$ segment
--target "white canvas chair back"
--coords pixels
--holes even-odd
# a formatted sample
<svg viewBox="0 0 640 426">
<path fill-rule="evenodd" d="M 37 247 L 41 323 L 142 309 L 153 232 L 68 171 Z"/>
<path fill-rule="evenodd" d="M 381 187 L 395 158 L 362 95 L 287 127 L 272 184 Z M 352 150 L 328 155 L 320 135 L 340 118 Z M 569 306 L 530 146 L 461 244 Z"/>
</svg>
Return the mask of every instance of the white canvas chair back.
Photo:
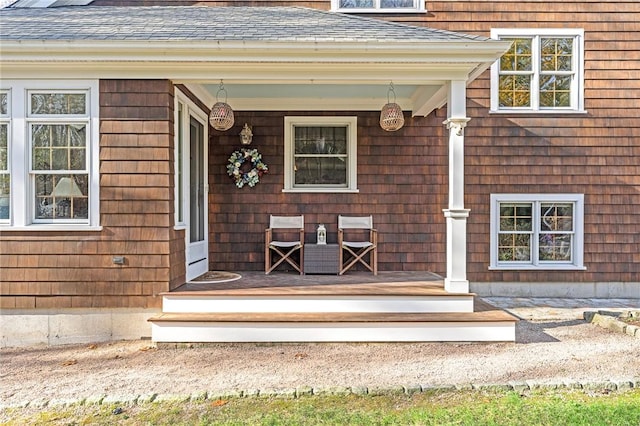
<svg viewBox="0 0 640 426">
<path fill-rule="evenodd" d="M 345 216 L 340 215 L 338 218 L 338 229 L 373 229 L 373 221 L 372 216 L 357 217 Z"/>
<path fill-rule="evenodd" d="M 304 215 L 296 216 L 276 216 L 270 215 L 270 228 L 275 229 L 304 229 Z"/>
</svg>

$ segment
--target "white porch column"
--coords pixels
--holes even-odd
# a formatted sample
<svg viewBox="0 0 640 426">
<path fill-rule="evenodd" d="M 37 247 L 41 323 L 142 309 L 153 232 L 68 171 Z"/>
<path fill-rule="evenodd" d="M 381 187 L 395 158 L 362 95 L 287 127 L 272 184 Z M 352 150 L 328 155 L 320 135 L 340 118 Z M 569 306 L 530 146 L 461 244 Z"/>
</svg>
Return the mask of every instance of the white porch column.
<svg viewBox="0 0 640 426">
<path fill-rule="evenodd" d="M 460 80 L 450 81 L 448 97 L 448 119 L 443 123 L 449 131 L 449 194 L 448 209 L 443 209 L 446 220 L 447 236 L 447 268 L 445 280 L 445 290 L 449 292 L 464 293 L 469 293 L 469 285 L 466 272 L 466 257 L 467 245 L 466 241 L 468 209 L 464 209 L 464 129 L 469 119 L 466 115 L 466 81 Z"/>
</svg>

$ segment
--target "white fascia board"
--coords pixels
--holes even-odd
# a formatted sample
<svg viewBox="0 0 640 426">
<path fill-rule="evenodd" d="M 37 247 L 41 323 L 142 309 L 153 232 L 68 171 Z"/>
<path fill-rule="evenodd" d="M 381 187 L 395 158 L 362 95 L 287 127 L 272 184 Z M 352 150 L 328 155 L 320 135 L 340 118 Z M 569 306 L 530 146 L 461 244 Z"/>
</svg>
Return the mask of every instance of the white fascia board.
<svg viewBox="0 0 640 426">
<path fill-rule="evenodd" d="M 110 61 L 176 62 L 318 62 L 385 62 L 431 63 L 446 62 L 492 62 L 508 49 L 510 43 L 497 41 L 439 42 L 409 41 L 398 43 L 384 43 L 378 42 L 360 43 L 278 42 L 232 42 L 198 41 L 186 42 L 182 41 L 114 42 L 1 40 L 0 45 L 4 61 L 23 60 Z"/>
<path fill-rule="evenodd" d="M 431 82 L 454 79 L 465 79 L 477 64 L 455 63 L 414 64 L 404 63 L 332 63 L 328 62 L 290 63 L 275 63 L 250 61 L 230 63 L 192 62 L 98 62 L 52 61 L 41 60 L 8 62 L 3 59 L 2 68 L 3 78 L 42 78 L 42 69 L 47 69 L 47 78 L 149 78 L 170 79 L 176 82 L 194 82 L 209 83 L 213 80 L 223 79 L 229 83 L 261 84 L 322 82 L 328 84 L 377 84 L 383 81 L 401 84 L 427 84 Z"/>
</svg>

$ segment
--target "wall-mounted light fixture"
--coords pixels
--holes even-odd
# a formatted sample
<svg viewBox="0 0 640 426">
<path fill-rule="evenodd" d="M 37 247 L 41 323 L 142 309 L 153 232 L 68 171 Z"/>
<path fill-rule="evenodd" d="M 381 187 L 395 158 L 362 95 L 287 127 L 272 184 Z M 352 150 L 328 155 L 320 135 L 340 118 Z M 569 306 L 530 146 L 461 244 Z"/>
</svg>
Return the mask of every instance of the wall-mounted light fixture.
<svg viewBox="0 0 640 426">
<path fill-rule="evenodd" d="M 242 145 L 247 145 L 251 144 L 253 135 L 251 126 L 249 126 L 246 122 L 239 135 L 241 140 Z"/>
</svg>

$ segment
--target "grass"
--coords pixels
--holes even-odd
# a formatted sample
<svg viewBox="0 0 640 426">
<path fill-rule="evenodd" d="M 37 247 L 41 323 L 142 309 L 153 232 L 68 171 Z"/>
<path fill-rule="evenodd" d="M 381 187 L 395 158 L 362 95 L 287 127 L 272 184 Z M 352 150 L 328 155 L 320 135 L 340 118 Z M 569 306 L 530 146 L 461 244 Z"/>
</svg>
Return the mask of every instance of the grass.
<svg viewBox="0 0 640 426">
<path fill-rule="evenodd" d="M 514 392 L 478 391 L 427 392 L 412 395 L 349 396 L 311 396 L 294 399 L 259 398 L 236 398 L 218 401 L 162 402 L 120 407 L 109 405 L 92 405 L 40 410 L 20 409 L 5 410 L 0 417 L 3 425 L 239 425 L 471 425 L 590 425 L 640 426 L 640 388 L 623 392 L 585 392 L 576 390 L 532 391 L 520 394 Z M 121 408 L 120 414 L 113 414 L 116 408 Z"/>
</svg>

